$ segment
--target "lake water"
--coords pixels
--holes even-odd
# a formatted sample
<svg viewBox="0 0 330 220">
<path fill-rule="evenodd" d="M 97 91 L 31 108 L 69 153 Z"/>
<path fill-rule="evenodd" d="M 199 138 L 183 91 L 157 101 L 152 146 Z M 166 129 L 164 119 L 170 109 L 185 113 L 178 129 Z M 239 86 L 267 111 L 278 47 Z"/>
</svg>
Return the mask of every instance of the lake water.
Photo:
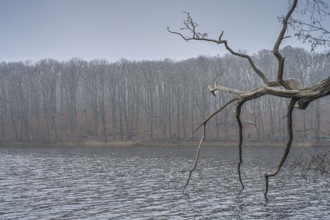
<svg viewBox="0 0 330 220">
<path fill-rule="evenodd" d="M 240 188 L 236 168 L 238 157 L 236 148 L 218 147 L 202 147 L 200 162 L 184 195 L 182 189 L 194 160 L 197 147 L 74 147 L 0 147 L 0 219 L 330 219 L 330 187 L 329 179 L 304 180 L 286 164 L 277 177 L 270 179 L 269 202 L 265 202 L 263 195 L 264 185 L 263 173 L 274 167 L 282 154 L 284 148 L 243 148 L 243 156 L 242 175 L 246 189 L 239 194 Z M 293 148 L 289 159 L 311 149 Z"/>
</svg>

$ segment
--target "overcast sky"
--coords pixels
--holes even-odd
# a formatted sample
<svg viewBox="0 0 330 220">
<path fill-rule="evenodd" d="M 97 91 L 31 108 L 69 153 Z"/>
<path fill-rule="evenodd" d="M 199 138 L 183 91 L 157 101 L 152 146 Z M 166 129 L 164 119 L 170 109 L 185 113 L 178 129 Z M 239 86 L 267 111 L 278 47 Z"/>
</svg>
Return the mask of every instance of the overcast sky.
<svg viewBox="0 0 330 220">
<path fill-rule="evenodd" d="M 225 38 L 234 49 L 242 49 L 251 54 L 262 49 L 272 49 L 281 27 L 276 17 L 285 14 L 288 9 L 288 0 L 149 0 L 0 0 L 0 61 L 36 61 L 47 58 L 51 58 L 62 61 L 77 57 L 87 60 L 100 59 L 106 59 L 112 62 L 123 58 L 131 60 L 156 60 L 168 58 L 176 60 L 186 59 L 200 55 L 223 55 L 225 51 L 222 46 L 203 42 L 185 42 L 180 38 L 167 32 L 167 27 L 178 31 L 186 17 L 182 12 L 189 11 L 194 19 L 199 25 L 200 31 L 208 33 L 210 37 L 217 38 L 223 29 Z M 287 39 L 285 43 L 292 43 L 294 39 Z"/>
</svg>

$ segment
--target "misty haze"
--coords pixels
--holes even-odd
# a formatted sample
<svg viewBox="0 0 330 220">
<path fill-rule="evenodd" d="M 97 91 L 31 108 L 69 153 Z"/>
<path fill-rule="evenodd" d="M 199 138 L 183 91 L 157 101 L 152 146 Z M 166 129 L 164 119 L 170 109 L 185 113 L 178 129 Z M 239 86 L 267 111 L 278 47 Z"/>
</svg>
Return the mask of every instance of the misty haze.
<svg viewBox="0 0 330 220">
<path fill-rule="evenodd" d="M 330 98 L 330 27 L 328 2 L 320 0 L 303 1 L 297 0 L 279 2 L 259 0 L 252 1 L 162 1 L 98 0 L 94 1 L 64 0 L 5 0 L 0 3 L 0 110 L 0 219 L 327 219 L 330 215 L 330 148 Z"/>
</svg>

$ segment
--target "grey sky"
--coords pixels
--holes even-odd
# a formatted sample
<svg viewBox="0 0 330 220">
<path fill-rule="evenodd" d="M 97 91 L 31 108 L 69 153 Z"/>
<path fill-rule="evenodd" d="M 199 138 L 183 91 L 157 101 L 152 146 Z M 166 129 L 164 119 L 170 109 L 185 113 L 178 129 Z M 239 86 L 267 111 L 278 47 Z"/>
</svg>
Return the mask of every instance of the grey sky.
<svg viewBox="0 0 330 220">
<path fill-rule="evenodd" d="M 169 26 L 172 30 L 179 30 L 185 17 L 184 11 L 189 11 L 194 19 L 199 25 L 200 31 L 208 33 L 210 37 L 217 37 L 224 29 L 224 37 L 234 49 L 243 49 L 251 53 L 255 52 L 261 49 L 271 49 L 275 41 L 281 27 L 276 17 L 283 14 L 289 9 L 287 0 L 151 0 L 0 0 L 0 61 L 36 61 L 46 58 L 51 58 L 59 60 L 68 60 L 74 57 L 78 57 L 86 60 L 101 59 L 116 61 L 122 58 L 133 60 L 155 60 L 168 58 L 178 60 L 201 55 L 222 55 L 225 51 L 222 46 L 201 42 L 191 42 L 187 43 L 178 37 L 168 33 L 166 28 Z M 285 41 L 291 43 L 294 39 L 288 39 Z"/>
</svg>

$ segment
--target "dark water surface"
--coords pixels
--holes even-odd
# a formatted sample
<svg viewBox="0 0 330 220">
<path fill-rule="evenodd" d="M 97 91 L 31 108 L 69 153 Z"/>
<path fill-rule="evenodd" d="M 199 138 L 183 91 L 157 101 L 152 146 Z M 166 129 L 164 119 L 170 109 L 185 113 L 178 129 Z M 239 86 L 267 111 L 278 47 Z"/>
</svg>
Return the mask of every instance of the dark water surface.
<svg viewBox="0 0 330 220">
<path fill-rule="evenodd" d="M 330 186 L 329 179 L 305 180 L 289 168 L 287 163 L 277 177 L 270 180 L 269 201 L 266 205 L 263 195 L 264 184 L 263 173 L 276 165 L 284 149 L 278 148 L 244 148 L 242 175 L 246 189 L 239 195 L 240 187 L 237 175 L 236 166 L 238 157 L 236 148 L 217 147 L 206 147 L 202 148 L 200 161 L 185 195 L 181 191 L 195 156 L 196 147 L 113 147 L 109 148 L 101 147 L 0 147 L 0 219 L 330 219 Z M 302 151 L 308 151 L 313 149 L 297 149 L 293 148 L 290 160 Z"/>
</svg>

